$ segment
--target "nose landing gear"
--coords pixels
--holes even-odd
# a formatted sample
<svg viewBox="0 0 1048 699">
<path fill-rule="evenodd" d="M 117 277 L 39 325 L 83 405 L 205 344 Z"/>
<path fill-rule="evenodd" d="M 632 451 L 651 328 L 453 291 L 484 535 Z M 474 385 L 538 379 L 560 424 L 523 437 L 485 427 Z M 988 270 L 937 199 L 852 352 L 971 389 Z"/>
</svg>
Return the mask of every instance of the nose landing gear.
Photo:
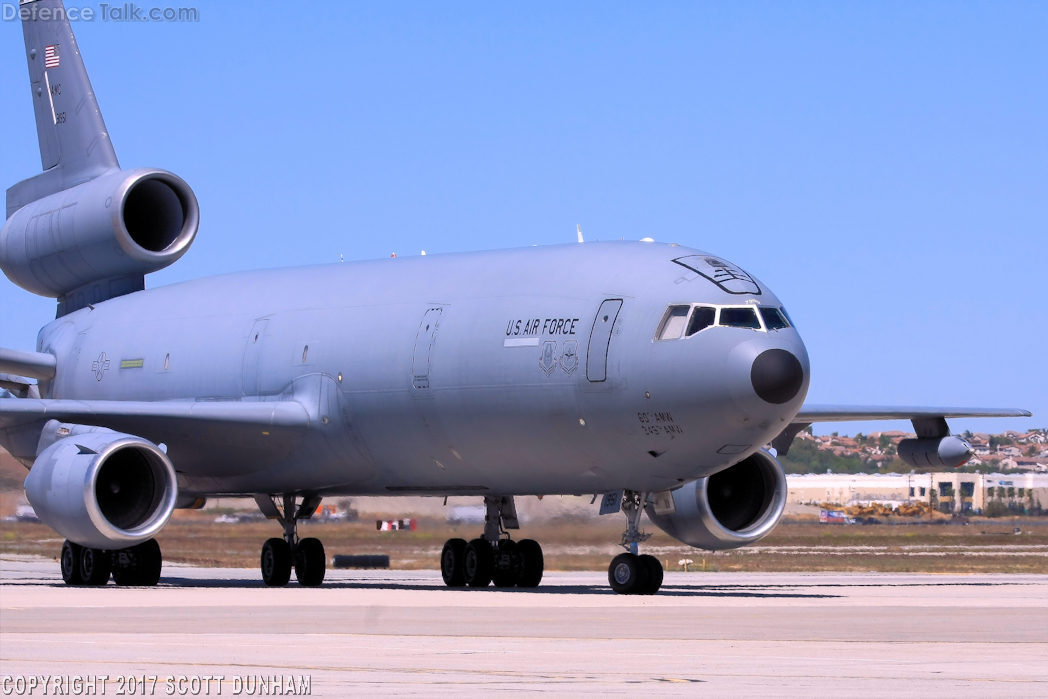
<svg viewBox="0 0 1048 699">
<path fill-rule="evenodd" d="M 538 587 L 543 574 L 544 564 L 541 546 L 533 540 L 527 539 L 515 542 L 510 539 L 506 529 L 518 529 L 519 525 L 512 496 L 489 496 L 485 498 L 486 511 L 484 535 L 469 542 L 462 539 L 451 539 L 446 542 L 441 553 L 441 571 L 445 584 L 450 587 L 460 587 L 483 588 L 492 583 L 499 588 L 519 587 L 526 588 Z"/>
<path fill-rule="evenodd" d="M 280 587 L 289 584 L 292 568 L 300 585 L 319 586 L 324 580 L 326 569 L 326 555 L 322 543 L 316 538 L 299 539 L 297 533 L 297 520 L 311 518 L 321 503 L 321 496 L 306 496 L 296 507 L 296 496 L 286 493 L 282 498 L 282 507 L 278 507 L 274 497 L 267 495 L 256 495 L 255 499 L 260 509 L 268 518 L 279 520 L 284 528 L 284 537 L 268 539 L 263 546 L 260 559 L 260 569 L 266 586 Z"/>
<path fill-rule="evenodd" d="M 639 531 L 640 518 L 649 494 L 626 490 L 623 495 L 621 508 L 627 519 L 627 530 L 622 534 L 621 546 L 628 551 L 615 557 L 609 567 L 608 577 L 610 586 L 617 594 L 631 594 L 654 595 L 660 589 L 664 575 L 662 565 L 658 559 L 650 555 L 639 555 L 639 544 L 650 538 L 651 534 Z"/>
</svg>

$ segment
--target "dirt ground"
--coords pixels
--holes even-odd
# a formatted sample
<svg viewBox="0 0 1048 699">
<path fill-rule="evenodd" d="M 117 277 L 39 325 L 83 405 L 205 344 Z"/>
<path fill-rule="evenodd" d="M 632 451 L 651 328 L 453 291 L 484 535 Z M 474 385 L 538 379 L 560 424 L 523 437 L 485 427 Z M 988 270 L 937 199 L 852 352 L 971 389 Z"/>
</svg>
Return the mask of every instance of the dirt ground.
<svg viewBox="0 0 1048 699">
<path fill-rule="evenodd" d="M 752 547 L 715 554 L 687 547 L 649 526 L 654 536 L 641 548 L 659 557 L 668 570 L 682 570 L 686 559 L 688 570 L 725 571 L 835 571 L 972 573 L 1048 573 L 1048 525 L 1020 523 L 1020 534 L 1014 534 L 1014 524 L 976 522 L 966 525 L 893 525 L 847 526 L 784 522 L 768 537 Z M 420 519 L 416 531 L 376 531 L 374 520 L 345 523 L 303 523 L 299 535 L 321 538 L 329 557 L 336 554 L 389 554 L 392 569 L 436 569 L 443 542 L 450 537 L 472 538 L 480 534 L 480 525 L 453 526 L 441 520 Z M 257 567 L 260 548 L 266 538 L 281 535 L 276 522 L 218 523 L 209 512 L 177 513 L 158 538 L 166 560 L 206 566 Z M 534 538 L 543 545 L 547 570 L 602 570 L 619 550 L 617 544 L 623 528 L 619 517 L 606 517 L 607 521 L 553 521 L 534 523 L 514 533 L 514 538 Z M 0 523 L 0 553 L 57 556 L 63 541 L 45 525 L 7 521 Z"/>
</svg>

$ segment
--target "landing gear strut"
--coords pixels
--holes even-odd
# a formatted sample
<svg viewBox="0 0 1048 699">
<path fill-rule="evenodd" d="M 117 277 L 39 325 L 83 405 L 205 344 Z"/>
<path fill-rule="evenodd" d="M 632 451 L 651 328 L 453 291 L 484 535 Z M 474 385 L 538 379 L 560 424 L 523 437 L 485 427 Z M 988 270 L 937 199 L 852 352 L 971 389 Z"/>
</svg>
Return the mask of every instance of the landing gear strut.
<svg viewBox="0 0 1048 699">
<path fill-rule="evenodd" d="M 496 587 L 506 588 L 515 586 L 525 588 L 537 587 L 541 581 L 544 565 L 541 547 L 537 542 L 527 539 L 514 543 L 506 530 L 519 528 L 513 496 L 486 496 L 484 500 L 486 505 L 485 528 L 482 537 L 467 542 L 462 539 L 451 539 L 445 543 L 441 556 L 441 571 L 445 584 L 450 587 L 464 587 L 479 588 L 486 587 L 493 582 Z"/>
<path fill-rule="evenodd" d="M 113 551 L 83 547 L 68 540 L 64 542 L 60 558 L 61 571 L 64 582 L 69 585 L 103 586 L 107 584 L 111 574 L 115 584 L 123 586 L 154 586 L 159 582 L 162 566 L 162 556 L 160 548 L 155 540 L 152 539 L 132 547 Z"/>
<path fill-rule="evenodd" d="M 650 555 L 639 555 L 639 544 L 649 539 L 652 534 L 641 532 L 639 528 L 640 518 L 647 500 L 648 493 L 625 490 L 623 496 L 621 508 L 627 519 L 627 530 L 622 534 L 621 546 L 628 551 L 615 557 L 609 567 L 608 577 L 610 586 L 617 594 L 635 594 L 654 595 L 659 589 L 663 581 L 663 568 L 658 559 Z"/>
<path fill-rule="evenodd" d="M 284 537 L 268 539 L 263 546 L 260 559 L 260 566 L 263 580 L 267 586 L 286 586 L 290 580 L 292 567 L 300 586 L 319 586 L 323 581 L 326 570 L 326 556 L 322 543 L 316 538 L 298 539 L 297 520 L 311 518 L 321 503 L 321 496 L 305 496 L 298 505 L 294 494 L 284 494 L 281 498 L 281 506 L 277 506 L 276 497 L 267 495 L 256 495 L 255 499 L 260 509 L 268 518 L 279 520 L 284 528 Z"/>
</svg>

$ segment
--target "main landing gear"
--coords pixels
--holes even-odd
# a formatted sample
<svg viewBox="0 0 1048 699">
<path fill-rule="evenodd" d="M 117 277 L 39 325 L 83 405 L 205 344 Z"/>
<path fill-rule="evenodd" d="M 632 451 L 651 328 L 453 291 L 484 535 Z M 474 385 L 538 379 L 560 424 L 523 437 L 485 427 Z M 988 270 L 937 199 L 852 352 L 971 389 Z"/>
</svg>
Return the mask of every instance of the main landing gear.
<svg viewBox="0 0 1048 699">
<path fill-rule="evenodd" d="M 284 528 L 284 538 L 270 538 L 263 546 L 260 559 L 260 566 L 263 580 L 267 586 L 279 587 L 288 585 L 293 568 L 300 586 L 320 586 L 325 576 L 326 566 L 326 556 L 322 543 L 316 538 L 299 539 L 297 533 L 297 520 L 311 518 L 321 503 L 321 496 L 306 496 L 298 506 L 294 495 L 284 494 L 281 499 L 281 506 L 277 505 L 275 497 L 267 495 L 256 495 L 255 499 L 260 509 L 268 518 L 279 520 Z"/>
<path fill-rule="evenodd" d="M 83 547 L 68 540 L 64 542 L 61 553 L 60 563 L 63 580 L 67 585 L 84 586 L 105 586 L 111 576 L 116 584 L 122 586 L 154 586 L 159 582 L 162 566 L 162 556 L 160 548 L 155 540 L 152 539 L 132 547 L 114 551 Z"/>
<path fill-rule="evenodd" d="M 638 527 L 648 494 L 628 490 L 624 491 L 621 509 L 627 518 L 627 530 L 623 533 L 621 545 L 628 551 L 615 557 L 609 566 L 608 579 L 613 591 L 619 594 L 630 594 L 653 595 L 660 589 L 664 577 L 663 568 L 659 560 L 652 555 L 638 555 L 639 544 L 650 538 L 651 534 L 641 532 Z"/>
<path fill-rule="evenodd" d="M 533 588 L 538 586 L 542 578 L 544 566 L 541 546 L 533 540 L 527 539 L 515 542 L 510 539 L 507 529 L 519 529 L 513 496 L 488 496 L 484 498 L 486 509 L 484 532 L 482 536 L 467 543 L 464 539 L 451 539 L 446 542 L 441 553 L 441 572 L 445 584 L 450 587 L 484 588 L 493 582 L 496 587 L 505 588 L 512 587 Z"/>
</svg>

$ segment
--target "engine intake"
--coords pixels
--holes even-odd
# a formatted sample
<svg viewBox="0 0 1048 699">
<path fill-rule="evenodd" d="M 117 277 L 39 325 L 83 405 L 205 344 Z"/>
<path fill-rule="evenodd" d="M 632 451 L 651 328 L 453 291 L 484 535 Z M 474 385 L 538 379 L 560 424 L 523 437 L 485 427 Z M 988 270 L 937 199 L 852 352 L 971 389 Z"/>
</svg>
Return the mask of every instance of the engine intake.
<svg viewBox="0 0 1048 699">
<path fill-rule="evenodd" d="M 110 550 L 126 548 L 152 538 L 164 527 L 175 507 L 177 496 L 177 482 L 173 466 L 165 453 L 148 440 L 102 428 L 60 424 L 52 420 L 45 428 L 42 443 L 55 439 L 38 456 L 25 482 L 26 496 L 41 520 L 67 539 L 83 546 Z"/>
<path fill-rule="evenodd" d="M 692 546 L 708 550 L 725 550 L 752 544 L 769 534 L 780 519 L 786 504 L 787 488 L 784 472 L 777 460 L 763 449 L 723 471 L 687 484 L 675 490 L 656 494 L 655 502 L 648 505 L 646 511 L 652 522 L 672 537 Z"/>
<path fill-rule="evenodd" d="M 137 169 L 113 172 L 30 203 L 13 214 L 0 231 L 0 267 L 13 283 L 35 294 L 59 298 L 63 305 L 60 315 L 86 305 L 143 288 L 142 277 L 176 262 L 190 248 L 199 227 L 199 207 L 192 189 L 177 175 L 158 169 Z"/>
</svg>

